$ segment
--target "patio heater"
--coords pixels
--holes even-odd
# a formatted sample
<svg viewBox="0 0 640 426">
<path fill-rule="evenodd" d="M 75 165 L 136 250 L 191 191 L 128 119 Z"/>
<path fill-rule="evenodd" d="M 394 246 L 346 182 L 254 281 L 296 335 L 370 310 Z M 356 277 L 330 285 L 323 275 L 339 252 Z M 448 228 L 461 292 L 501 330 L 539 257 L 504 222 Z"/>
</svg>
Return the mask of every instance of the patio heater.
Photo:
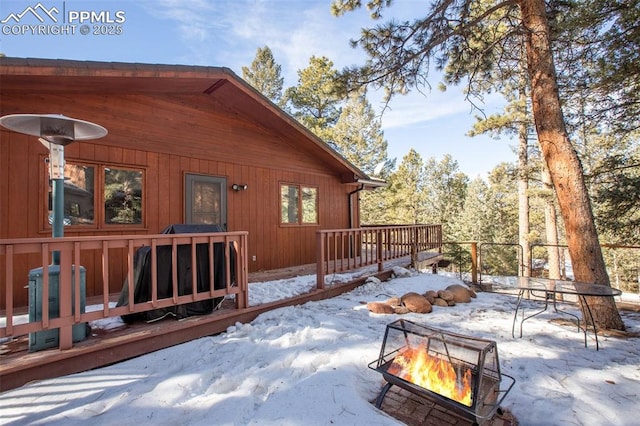
<svg viewBox="0 0 640 426">
<path fill-rule="evenodd" d="M 64 147 L 78 140 L 88 140 L 100 138 L 107 134 L 107 130 L 102 126 L 89 122 L 54 114 L 13 114 L 0 117 L 0 125 L 15 132 L 39 137 L 40 142 L 49 149 L 49 171 L 52 184 L 52 201 L 53 207 L 52 238 L 64 237 Z M 29 321 L 42 321 L 43 277 L 43 268 L 34 268 L 29 273 Z M 60 253 L 55 250 L 52 254 L 52 263 L 48 268 L 49 294 L 49 318 L 59 318 Z M 59 329 L 53 329 L 29 334 L 29 351 L 35 351 L 58 346 L 59 338 Z M 85 313 L 85 284 L 86 276 L 85 267 L 72 265 L 72 282 L 73 284 L 76 271 L 80 274 L 81 300 L 80 312 Z M 87 323 L 73 325 L 73 342 L 84 340 L 87 336 Z M 75 302 L 75 286 L 72 285 L 73 298 Z"/>
</svg>

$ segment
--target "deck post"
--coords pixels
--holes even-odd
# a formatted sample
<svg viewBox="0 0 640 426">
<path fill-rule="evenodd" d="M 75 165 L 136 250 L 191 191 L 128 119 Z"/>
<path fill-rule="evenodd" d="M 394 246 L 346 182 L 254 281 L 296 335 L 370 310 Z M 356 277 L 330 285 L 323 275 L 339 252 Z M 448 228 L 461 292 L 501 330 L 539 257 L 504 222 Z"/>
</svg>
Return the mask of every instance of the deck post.
<svg viewBox="0 0 640 426">
<path fill-rule="evenodd" d="M 249 307 L 248 286 L 248 250 L 247 246 L 248 238 L 248 233 L 244 233 L 240 235 L 240 247 L 237 249 L 240 259 L 238 266 L 239 269 L 237 278 L 239 283 L 240 293 L 237 298 L 237 308 L 241 309 Z"/>
<path fill-rule="evenodd" d="M 378 229 L 376 237 L 377 243 L 376 247 L 377 253 L 376 253 L 378 269 L 378 273 L 383 271 L 383 248 L 382 243 L 383 245 L 382 236 L 383 234 L 382 229 Z"/>
<path fill-rule="evenodd" d="M 411 253 L 411 267 L 416 268 L 417 266 L 418 256 L 419 248 L 418 250 L 419 238 L 419 230 L 418 225 L 412 225 L 412 230 Z"/>
<path fill-rule="evenodd" d="M 477 242 L 471 242 L 471 253 L 472 281 L 473 285 L 478 283 L 477 279 L 478 273 L 478 265 L 477 246 Z"/>
<path fill-rule="evenodd" d="M 71 349 L 73 345 L 72 336 L 72 327 L 73 323 L 68 321 L 72 318 L 72 288 L 73 284 L 71 271 L 73 267 L 69 250 L 64 250 L 59 256 L 59 263 L 60 267 L 59 271 L 58 288 L 59 293 L 58 298 L 59 302 L 59 318 L 65 319 L 66 324 L 59 328 L 59 350 Z M 79 275 L 79 272 L 74 275 Z"/>
<path fill-rule="evenodd" d="M 321 231 L 317 231 L 316 236 L 316 276 L 317 280 L 316 285 L 318 290 L 324 289 L 324 275 L 325 253 L 325 242 L 324 233 Z"/>
</svg>

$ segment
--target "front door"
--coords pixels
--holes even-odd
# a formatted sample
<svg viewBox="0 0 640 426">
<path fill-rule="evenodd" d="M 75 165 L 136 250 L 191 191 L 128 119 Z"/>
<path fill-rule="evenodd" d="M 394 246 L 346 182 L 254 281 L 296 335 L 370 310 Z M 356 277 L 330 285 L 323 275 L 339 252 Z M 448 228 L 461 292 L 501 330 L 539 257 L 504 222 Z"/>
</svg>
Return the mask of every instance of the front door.
<svg viewBox="0 0 640 426">
<path fill-rule="evenodd" d="M 225 232 L 227 228 L 227 220 L 226 201 L 227 187 L 225 178 L 192 174 L 186 174 L 185 183 L 185 222 L 188 224 L 219 224 Z"/>
</svg>

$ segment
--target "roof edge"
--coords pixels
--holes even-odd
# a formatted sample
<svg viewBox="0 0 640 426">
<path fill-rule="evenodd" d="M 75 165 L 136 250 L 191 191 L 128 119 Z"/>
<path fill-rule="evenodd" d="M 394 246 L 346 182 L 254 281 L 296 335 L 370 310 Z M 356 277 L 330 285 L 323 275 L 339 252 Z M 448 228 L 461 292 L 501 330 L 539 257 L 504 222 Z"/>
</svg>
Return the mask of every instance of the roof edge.
<svg viewBox="0 0 640 426">
<path fill-rule="evenodd" d="M 191 78 L 201 76 L 202 78 L 219 77 L 223 75 L 229 75 L 238 78 L 236 74 L 228 67 L 221 67 L 194 65 L 126 62 L 90 61 L 78 60 L 37 58 L 0 57 L 0 67 L 22 67 L 26 70 L 31 67 L 44 68 L 67 68 L 67 75 L 118 76 L 120 72 L 122 76 L 129 76 L 131 71 L 135 71 L 137 76 L 144 77 L 157 77 L 159 73 L 174 73 L 173 77 Z"/>
</svg>

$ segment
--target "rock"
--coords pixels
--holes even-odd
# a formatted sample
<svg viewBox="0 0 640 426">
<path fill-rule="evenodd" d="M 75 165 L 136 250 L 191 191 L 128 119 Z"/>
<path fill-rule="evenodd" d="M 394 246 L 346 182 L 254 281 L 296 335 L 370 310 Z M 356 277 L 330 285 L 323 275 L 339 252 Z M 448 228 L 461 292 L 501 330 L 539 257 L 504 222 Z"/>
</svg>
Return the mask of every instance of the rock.
<svg viewBox="0 0 640 426">
<path fill-rule="evenodd" d="M 412 292 L 406 294 L 401 298 L 402 304 L 412 312 L 417 313 L 430 313 L 432 310 L 432 306 L 426 298 L 422 295 Z"/>
<path fill-rule="evenodd" d="M 393 314 L 394 310 L 392 306 L 385 304 L 387 303 L 377 302 L 369 302 L 366 306 L 369 311 L 374 313 L 383 314 Z"/>
<path fill-rule="evenodd" d="M 437 306 L 446 307 L 448 306 L 448 303 L 444 300 L 440 298 L 436 298 L 434 301 L 433 305 Z"/>
<path fill-rule="evenodd" d="M 452 292 L 448 290 L 439 290 L 438 293 L 438 297 L 446 301 L 454 300 L 454 296 Z"/>
<path fill-rule="evenodd" d="M 455 306 L 456 304 L 455 300 L 449 300 L 451 301 L 446 301 L 447 305 L 450 306 Z"/>
<path fill-rule="evenodd" d="M 431 304 L 433 304 L 435 299 L 438 297 L 438 293 L 437 292 L 433 290 L 428 290 L 424 295 Z"/>
<path fill-rule="evenodd" d="M 471 295 L 468 288 L 462 285 L 458 284 L 454 284 L 447 287 L 446 290 L 451 292 L 453 295 L 453 300 L 457 303 L 469 303 L 471 300 Z"/>
<path fill-rule="evenodd" d="M 396 314 L 406 314 L 410 312 L 411 312 L 407 307 L 403 306 L 394 306 L 392 308 Z"/>
<path fill-rule="evenodd" d="M 385 302 L 385 303 L 393 307 L 399 306 L 403 305 L 402 304 L 401 298 L 397 297 L 393 297 L 389 299 Z"/>
</svg>

